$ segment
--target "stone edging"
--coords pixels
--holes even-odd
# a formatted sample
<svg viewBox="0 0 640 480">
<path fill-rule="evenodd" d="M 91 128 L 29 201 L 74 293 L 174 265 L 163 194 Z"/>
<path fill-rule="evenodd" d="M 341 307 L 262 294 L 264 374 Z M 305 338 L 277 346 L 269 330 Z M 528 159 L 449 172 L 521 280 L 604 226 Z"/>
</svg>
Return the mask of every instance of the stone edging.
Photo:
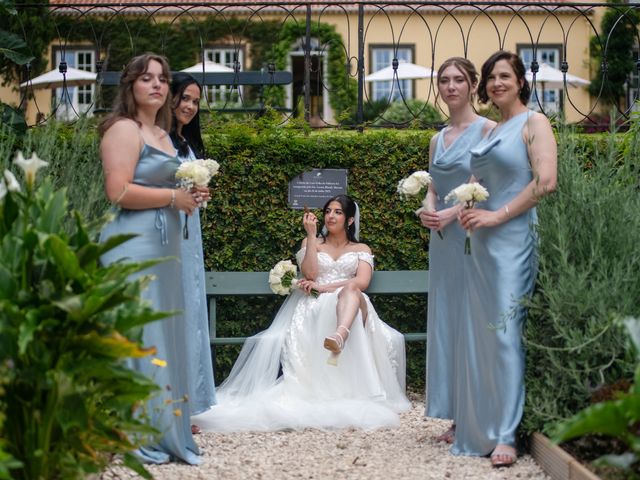
<svg viewBox="0 0 640 480">
<path fill-rule="evenodd" d="M 543 434 L 537 432 L 532 435 L 531 442 L 531 454 L 537 463 L 552 480 L 600 480 L 600 478 L 585 467 L 577 460 L 560 447 L 552 442 Z"/>
</svg>

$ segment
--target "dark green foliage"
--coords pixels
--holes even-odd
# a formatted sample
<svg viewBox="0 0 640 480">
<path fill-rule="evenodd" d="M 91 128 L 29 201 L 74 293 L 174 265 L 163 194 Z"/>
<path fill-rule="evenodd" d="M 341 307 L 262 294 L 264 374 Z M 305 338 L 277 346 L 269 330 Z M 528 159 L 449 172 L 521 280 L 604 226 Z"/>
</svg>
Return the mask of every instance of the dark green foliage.
<svg viewBox="0 0 640 480">
<path fill-rule="evenodd" d="M 640 20 L 640 14 L 636 9 L 630 8 L 611 7 L 606 10 L 600 25 L 601 31 L 599 37 L 592 37 L 590 44 L 591 57 L 597 62 L 597 72 L 589 86 L 589 91 L 594 97 L 599 98 L 606 104 L 620 107 L 620 100 L 625 94 L 625 85 L 631 72 L 636 68 L 633 49 L 637 41 L 637 27 Z M 606 73 L 603 69 L 603 62 L 606 58 Z M 609 3 L 617 3 L 609 0 Z"/>
<path fill-rule="evenodd" d="M 638 478 L 640 474 L 640 433 L 637 428 L 640 423 L 640 319 L 629 317 L 622 320 L 628 332 L 631 354 L 635 356 L 635 362 L 636 366 L 634 380 L 628 392 L 622 392 L 618 394 L 617 398 L 597 403 L 577 413 L 574 417 L 558 425 L 554 437 L 554 441 L 561 442 L 589 434 L 599 434 L 604 435 L 622 440 L 627 448 L 626 452 L 619 454 L 613 454 L 609 452 L 598 459 L 598 463 L 620 469 L 625 472 L 628 478 Z"/>
<path fill-rule="evenodd" d="M 529 304 L 529 315 L 525 336 L 527 348 L 527 396 L 523 426 L 524 431 L 548 430 L 557 422 L 568 418 L 588 404 L 592 394 L 600 388 L 622 379 L 631 379 L 635 365 L 625 346 L 625 335 L 612 323 L 619 316 L 638 316 L 640 309 L 640 245 L 638 241 L 640 229 L 640 198 L 638 187 L 639 145 L 637 121 L 621 141 L 613 134 L 607 137 L 607 144 L 589 148 L 577 139 L 585 138 L 561 134 L 559 144 L 559 186 L 555 193 L 543 199 L 539 207 L 540 265 L 536 291 Z"/>
<path fill-rule="evenodd" d="M 43 17 L 47 17 L 48 11 L 47 2 L 36 0 L 26 0 L 19 2 L 18 6 L 13 7 L 13 2 L 2 0 L 0 4 L 0 63 L 0 74 L 3 78 L 3 85 L 24 80 L 25 71 L 23 65 L 30 61 L 31 76 L 37 75 L 43 72 L 47 66 L 45 55 L 50 42 L 53 38 L 54 30 L 51 22 L 43 21 Z"/>
<path fill-rule="evenodd" d="M 408 99 L 410 100 L 392 102 L 372 124 L 377 126 L 400 127 L 424 128 L 437 126 L 442 124 L 443 120 L 438 110 L 430 104 L 416 99 Z"/>
</svg>

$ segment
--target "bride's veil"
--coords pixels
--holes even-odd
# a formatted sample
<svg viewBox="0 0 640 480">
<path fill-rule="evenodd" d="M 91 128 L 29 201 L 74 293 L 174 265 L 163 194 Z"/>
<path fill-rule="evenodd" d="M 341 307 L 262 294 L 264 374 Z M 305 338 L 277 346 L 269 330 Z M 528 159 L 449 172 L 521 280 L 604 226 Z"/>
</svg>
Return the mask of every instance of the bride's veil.
<svg viewBox="0 0 640 480">
<path fill-rule="evenodd" d="M 268 329 L 261 332 L 247 339 L 227 379 L 215 390 L 219 399 L 229 399 L 246 397 L 255 394 L 259 394 L 277 383 L 282 350 L 286 332 L 293 315 L 294 310 L 298 301 L 304 294 L 299 290 L 294 290 L 285 300 Z"/>
</svg>

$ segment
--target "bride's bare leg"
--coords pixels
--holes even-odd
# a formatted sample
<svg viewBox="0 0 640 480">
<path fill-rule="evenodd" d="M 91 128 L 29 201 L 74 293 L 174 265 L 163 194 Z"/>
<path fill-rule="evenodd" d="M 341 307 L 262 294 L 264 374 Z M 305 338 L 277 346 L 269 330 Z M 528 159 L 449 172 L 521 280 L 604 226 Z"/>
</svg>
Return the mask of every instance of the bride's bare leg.
<svg viewBox="0 0 640 480">
<path fill-rule="evenodd" d="M 337 317 L 337 328 L 334 334 L 325 338 L 324 347 L 334 353 L 341 353 L 350 331 L 350 329 L 357 315 L 359 309 L 362 311 L 363 322 L 365 322 L 367 317 L 367 306 L 361 291 L 355 286 L 351 284 L 347 284 L 338 295 L 338 300 L 336 309 Z"/>
</svg>

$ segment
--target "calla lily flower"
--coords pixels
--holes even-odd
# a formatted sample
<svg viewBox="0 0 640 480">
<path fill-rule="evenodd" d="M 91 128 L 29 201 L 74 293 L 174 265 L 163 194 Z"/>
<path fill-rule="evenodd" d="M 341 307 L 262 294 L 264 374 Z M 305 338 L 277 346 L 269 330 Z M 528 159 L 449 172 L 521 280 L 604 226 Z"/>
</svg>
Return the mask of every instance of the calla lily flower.
<svg viewBox="0 0 640 480">
<path fill-rule="evenodd" d="M 40 159 L 34 151 L 30 159 L 26 160 L 23 155 L 21 151 L 18 151 L 14 160 L 17 165 L 23 169 L 26 179 L 27 185 L 31 186 L 35 179 L 36 174 L 39 169 L 48 165 L 48 163 Z"/>
<path fill-rule="evenodd" d="M 4 177 L 6 184 L 7 190 L 13 192 L 19 192 L 21 189 L 20 185 L 16 178 L 11 171 L 5 169 L 4 173 Z"/>
</svg>

